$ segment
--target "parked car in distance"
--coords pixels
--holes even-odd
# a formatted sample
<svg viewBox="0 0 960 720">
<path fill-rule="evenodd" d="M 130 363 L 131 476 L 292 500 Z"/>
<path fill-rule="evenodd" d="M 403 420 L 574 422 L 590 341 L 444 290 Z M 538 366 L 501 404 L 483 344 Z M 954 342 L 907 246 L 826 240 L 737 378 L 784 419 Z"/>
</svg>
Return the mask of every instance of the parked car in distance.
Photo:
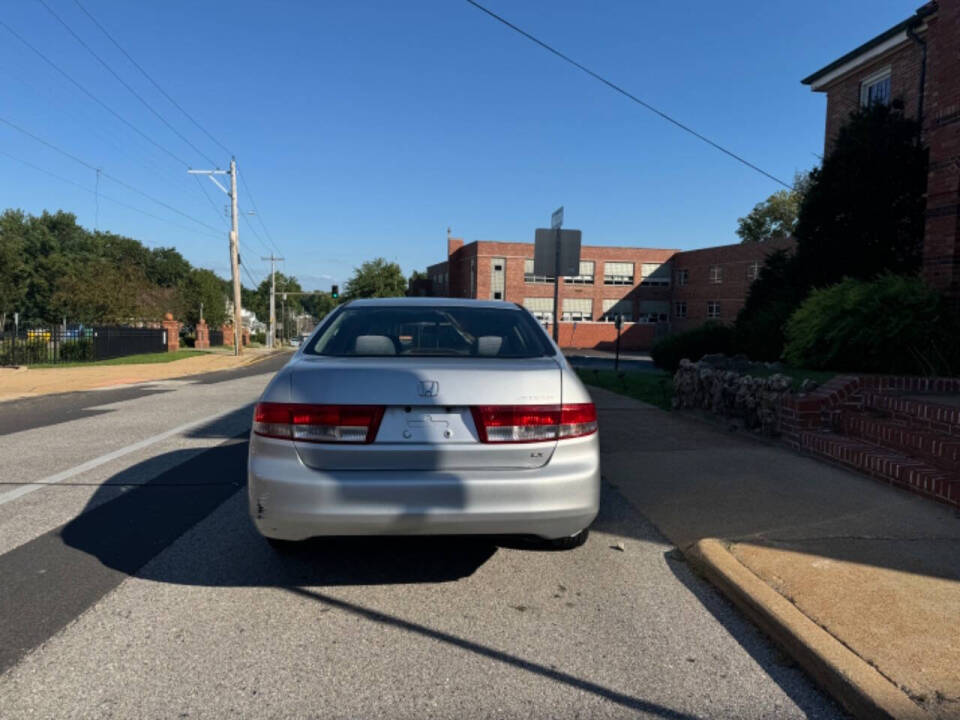
<svg viewBox="0 0 960 720">
<path fill-rule="evenodd" d="M 340 306 L 328 316 L 266 387 L 255 409 L 249 448 L 249 510 L 257 529 L 277 546 L 319 535 L 435 534 L 517 534 L 537 536 L 551 546 L 566 548 L 581 545 L 598 510 L 600 481 L 597 417 L 590 396 L 553 342 L 527 310 L 508 302 L 431 298 L 356 300 Z"/>
</svg>

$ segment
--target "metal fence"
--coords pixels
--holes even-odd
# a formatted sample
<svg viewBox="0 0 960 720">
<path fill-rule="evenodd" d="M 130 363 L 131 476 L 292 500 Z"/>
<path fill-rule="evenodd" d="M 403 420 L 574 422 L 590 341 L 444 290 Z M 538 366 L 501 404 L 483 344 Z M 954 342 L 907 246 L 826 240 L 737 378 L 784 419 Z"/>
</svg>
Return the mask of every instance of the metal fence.
<svg viewBox="0 0 960 720">
<path fill-rule="evenodd" d="M 222 330 L 209 330 L 209 338 L 210 346 L 222 346 L 224 343 L 224 335 Z"/>
<path fill-rule="evenodd" d="M 11 332 L 0 333 L 0 365 L 56 364 L 67 362 L 83 362 L 108 359 L 145 353 L 167 352 L 166 331 L 162 329 L 104 326 L 67 328 L 55 327 L 21 330 L 17 333 Z"/>
</svg>

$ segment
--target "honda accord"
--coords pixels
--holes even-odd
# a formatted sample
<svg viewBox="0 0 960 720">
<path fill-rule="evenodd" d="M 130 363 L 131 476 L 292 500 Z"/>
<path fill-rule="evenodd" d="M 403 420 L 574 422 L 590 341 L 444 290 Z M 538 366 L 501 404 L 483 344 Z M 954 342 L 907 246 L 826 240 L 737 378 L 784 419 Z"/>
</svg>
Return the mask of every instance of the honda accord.
<svg viewBox="0 0 960 720">
<path fill-rule="evenodd" d="M 351 301 L 332 311 L 267 386 L 255 408 L 249 447 L 248 484 L 250 514 L 259 532 L 277 546 L 319 535 L 436 534 L 534 535 L 553 547 L 570 548 L 581 545 L 598 510 L 600 482 L 597 417 L 591 398 L 552 340 L 527 309 L 507 302 L 432 298 L 394 298 Z"/>
</svg>

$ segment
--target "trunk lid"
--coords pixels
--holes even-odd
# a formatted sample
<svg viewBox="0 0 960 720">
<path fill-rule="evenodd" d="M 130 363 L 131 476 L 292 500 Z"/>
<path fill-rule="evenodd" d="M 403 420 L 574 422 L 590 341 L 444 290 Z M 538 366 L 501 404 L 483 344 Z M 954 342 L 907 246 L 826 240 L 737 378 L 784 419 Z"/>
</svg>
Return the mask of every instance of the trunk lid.
<svg viewBox="0 0 960 720">
<path fill-rule="evenodd" d="M 561 368 L 555 359 L 548 357 L 512 359 L 489 358 L 359 357 L 300 356 L 291 374 L 291 401 L 295 403 L 368 405 L 386 407 L 376 436 L 370 444 L 350 444 L 294 442 L 302 463 L 317 470 L 413 470 L 516 469 L 540 467 L 549 461 L 557 441 L 517 444 L 488 444 L 480 442 L 470 408 L 479 405 L 544 405 L 561 403 Z"/>
</svg>

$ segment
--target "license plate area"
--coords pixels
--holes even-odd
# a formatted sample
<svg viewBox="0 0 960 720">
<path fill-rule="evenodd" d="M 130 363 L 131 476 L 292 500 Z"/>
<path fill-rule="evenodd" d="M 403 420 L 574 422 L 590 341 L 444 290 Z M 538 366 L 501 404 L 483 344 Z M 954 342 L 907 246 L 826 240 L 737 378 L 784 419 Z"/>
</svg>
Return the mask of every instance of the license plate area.
<svg viewBox="0 0 960 720">
<path fill-rule="evenodd" d="M 426 444 L 442 444 L 475 443 L 479 442 L 470 410 L 466 407 L 422 406 L 409 406 L 405 407 L 387 407 L 375 443 Z"/>
</svg>

